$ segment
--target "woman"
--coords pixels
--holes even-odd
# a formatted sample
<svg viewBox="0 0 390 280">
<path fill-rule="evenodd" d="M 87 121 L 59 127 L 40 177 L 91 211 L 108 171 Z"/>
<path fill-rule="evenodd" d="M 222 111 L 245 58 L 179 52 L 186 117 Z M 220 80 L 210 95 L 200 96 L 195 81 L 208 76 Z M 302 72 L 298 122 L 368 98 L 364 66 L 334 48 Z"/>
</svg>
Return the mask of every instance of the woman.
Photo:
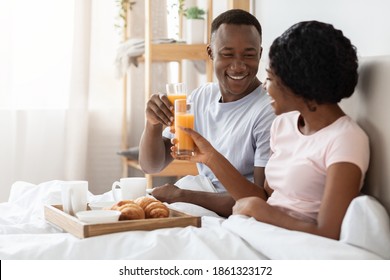
<svg viewBox="0 0 390 280">
<path fill-rule="evenodd" d="M 342 99 L 351 96 L 357 83 L 358 76 L 357 71 L 358 66 L 355 48 L 340 30 L 335 29 L 332 25 L 315 21 L 308 21 L 295 24 L 274 41 L 269 51 L 269 67 L 267 71 L 266 87 L 271 99 L 272 106 L 277 116 L 272 125 L 270 142 L 272 154 L 265 171 L 266 180 L 262 189 L 243 178 L 204 138 L 194 131 L 186 130 L 193 138 L 197 146 L 196 154 L 188 160 L 205 163 L 212 170 L 237 202 L 233 209 L 233 214 L 247 215 L 260 221 L 293 230 L 301 231 L 339 240 L 342 221 L 350 202 L 359 194 L 369 162 L 369 143 L 367 135 L 355 122 L 342 111 L 338 104 Z"/>
</svg>

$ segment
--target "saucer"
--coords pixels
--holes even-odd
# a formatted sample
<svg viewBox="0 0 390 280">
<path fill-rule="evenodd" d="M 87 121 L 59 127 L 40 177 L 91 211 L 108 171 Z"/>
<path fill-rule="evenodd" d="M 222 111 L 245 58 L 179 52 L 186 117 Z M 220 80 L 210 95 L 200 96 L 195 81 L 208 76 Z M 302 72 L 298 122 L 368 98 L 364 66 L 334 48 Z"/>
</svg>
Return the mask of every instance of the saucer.
<svg viewBox="0 0 390 280">
<path fill-rule="evenodd" d="M 81 211 L 76 213 L 76 217 L 80 219 L 82 221 L 88 223 L 106 223 L 117 222 L 121 213 L 120 211 L 114 210 L 95 210 L 91 211 Z"/>
</svg>

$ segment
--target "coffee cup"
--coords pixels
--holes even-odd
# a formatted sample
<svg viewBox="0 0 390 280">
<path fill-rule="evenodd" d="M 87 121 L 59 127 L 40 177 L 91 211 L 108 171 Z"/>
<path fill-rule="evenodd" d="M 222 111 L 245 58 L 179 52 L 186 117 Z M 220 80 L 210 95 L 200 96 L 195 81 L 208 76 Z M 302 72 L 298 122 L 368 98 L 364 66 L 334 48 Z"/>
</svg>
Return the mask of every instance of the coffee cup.
<svg viewBox="0 0 390 280">
<path fill-rule="evenodd" d="M 146 190 L 147 182 L 145 177 L 129 177 L 127 178 L 122 178 L 118 181 L 114 182 L 112 186 L 112 194 L 115 200 L 115 201 L 126 200 L 132 200 L 142 196 L 146 196 Z"/>
<path fill-rule="evenodd" d="M 84 211 L 87 209 L 88 181 L 65 181 L 61 183 L 61 195 L 63 207 L 63 211 L 71 215 L 75 215 L 78 211 Z"/>
</svg>

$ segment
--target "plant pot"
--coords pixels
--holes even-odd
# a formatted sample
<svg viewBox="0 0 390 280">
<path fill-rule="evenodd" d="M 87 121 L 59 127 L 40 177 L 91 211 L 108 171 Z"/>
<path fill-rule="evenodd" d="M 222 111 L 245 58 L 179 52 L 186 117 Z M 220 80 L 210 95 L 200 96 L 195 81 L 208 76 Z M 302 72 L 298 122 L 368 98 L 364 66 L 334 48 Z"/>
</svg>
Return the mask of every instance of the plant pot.
<svg viewBox="0 0 390 280">
<path fill-rule="evenodd" d="M 186 26 L 186 42 L 189 44 L 203 44 L 204 42 L 205 28 L 205 21 L 202 19 L 187 19 Z"/>
</svg>

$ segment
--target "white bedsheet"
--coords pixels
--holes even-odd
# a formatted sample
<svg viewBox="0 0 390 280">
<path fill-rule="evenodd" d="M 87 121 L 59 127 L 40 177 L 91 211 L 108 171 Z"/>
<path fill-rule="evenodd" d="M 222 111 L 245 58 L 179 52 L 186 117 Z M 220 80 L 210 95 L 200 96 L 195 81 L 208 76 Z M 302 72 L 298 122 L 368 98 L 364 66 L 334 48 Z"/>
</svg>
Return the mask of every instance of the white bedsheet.
<svg viewBox="0 0 390 280">
<path fill-rule="evenodd" d="M 101 259 L 136 259 L 140 260 L 165 259 L 311 259 L 377 259 L 390 258 L 386 253 L 374 251 L 348 244 L 348 240 L 342 242 L 300 232 L 291 231 L 255 221 L 254 219 L 235 215 L 226 220 L 216 216 L 202 216 L 202 228 L 193 227 L 162 229 L 151 231 L 131 231 L 80 239 L 53 226 L 44 220 L 43 211 L 43 204 L 60 204 L 60 181 L 51 181 L 37 185 L 21 182 L 15 183 L 12 187 L 9 201 L 5 203 L 0 203 L 0 259 L 88 259 L 92 260 Z M 106 195 L 90 195 L 88 200 L 93 201 L 111 199 Z M 187 207 L 189 213 L 197 208 Z M 182 210 L 185 205 L 181 204 Z"/>
</svg>

